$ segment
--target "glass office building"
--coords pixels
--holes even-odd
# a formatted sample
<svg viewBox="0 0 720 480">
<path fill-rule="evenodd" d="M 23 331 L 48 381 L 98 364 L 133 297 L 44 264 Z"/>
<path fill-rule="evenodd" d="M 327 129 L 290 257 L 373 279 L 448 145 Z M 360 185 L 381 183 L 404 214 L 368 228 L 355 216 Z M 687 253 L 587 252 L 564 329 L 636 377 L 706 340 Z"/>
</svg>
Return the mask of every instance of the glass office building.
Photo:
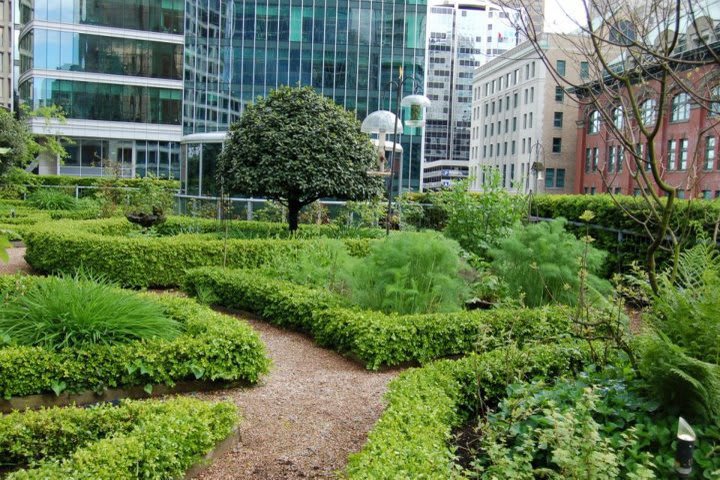
<svg viewBox="0 0 720 480">
<path fill-rule="evenodd" d="M 98 175 L 119 172 L 124 176 L 147 175 L 180 178 L 180 155 L 183 55 L 183 25 L 184 5 L 182 0 L 33 0 L 20 3 L 21 27 L 19 45 L 20 74 L 18 88 L 21 101 L 32 108 L 54 105 L 61 106 L 68 121 L 47 125 L 45 121 L 33 120 L 33 131 L 60 135 L 71 139 L 66 148 L 69 155 L 65 160 L 41 156 L 38 166 L 39 173 Z"/>
<path fill-rule="evenodd" d="M 518 21 L 519 12 L 482 0 L 442 0 L 431 7 L 428 22 L 428 50 L 427 95 L 432 102 L 427 113 L 423 167 L 423 190 L 429 190 L 448 187 L 454 182 L 468 176 L 470 156 L 472 88 L 473 72 L 479 66 L 515 47 L 519 40 L 514 24 Z"/>
<path fill-rule="evenodd" d="M 215 195 L 214 169 L 218 143 L 231 122 L 238 118 L 245 104 L 281 85 L 308 85 L 350 110 L 355 110 L 360 121 L 371 111 L 382 109 L 396 110 L 395 98 L 388 83 L 398 75 L 398 68 L 403 65 L 406 75 L 417 77 L 421 90 L 425 77 L 426 0 L 361 1 L 357 0 L 239 0 L 226 2 L 218 0 L 187 0 L 185 6 L 185 67 L 184 74 L 183 133 L 187 136 L 184 151 L 186 170 L 183 174 L 183 190 L 190 195 Z M 422 132 L 408 127 L 401 138 L 405 154 L 402 189 L 419 188 Z M 414 85 L 407 81 L 404 94 L 410 94 Z"/>
</svg>

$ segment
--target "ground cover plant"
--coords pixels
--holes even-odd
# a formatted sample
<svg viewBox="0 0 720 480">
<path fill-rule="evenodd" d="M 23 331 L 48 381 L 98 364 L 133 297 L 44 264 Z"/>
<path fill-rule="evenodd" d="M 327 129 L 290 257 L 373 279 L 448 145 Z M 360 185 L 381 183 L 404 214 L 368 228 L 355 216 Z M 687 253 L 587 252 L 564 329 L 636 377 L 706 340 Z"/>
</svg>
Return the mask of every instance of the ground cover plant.
<svg viewBox="0 0 720 480">
<path fill-rule="evenodd" d="M 167 339 L 155 337 L 109 344 L 105 342 L 88 344 L 57 346 L 10 344 L 0 346 L 0 397 L 7 398 L 43 393 L 80 392 L 89 390 L 99 392 L 109 388 L 141 386 L 151 393 L 153 384 L 173 386 L 180 381 L 193 380 L 255 383 L 269 368 L 263 345 L 255 332 L 246 324 L 235 319 L 215 312 L 188 299 L 167 295 L 139 294 L 133 293 L 160 307 L 162 313 L 179 326 L 180 335 Z M 1 276 L 0 281 L 0 298 L 4 306 L 41 284 L 54 281 L 38 277 L 16 276 Z"/>
<path fill-rule="evenodd" d="M 106 404 L 85 408 L 70 407 L 11 413 L 0 417 L 0 469 L 15 469 L 5 479 L 14 480 L 76 478 L 106 480 L 121 478 L 126 479 L 162 479 L 181 478 L 185 472 L 232 432 L 239 420 L 237 409 L 229 403 L 210 403 L 188 398 L 177 398 L 165 401 L 122 401 L 119 406 Z"/>
</svg>

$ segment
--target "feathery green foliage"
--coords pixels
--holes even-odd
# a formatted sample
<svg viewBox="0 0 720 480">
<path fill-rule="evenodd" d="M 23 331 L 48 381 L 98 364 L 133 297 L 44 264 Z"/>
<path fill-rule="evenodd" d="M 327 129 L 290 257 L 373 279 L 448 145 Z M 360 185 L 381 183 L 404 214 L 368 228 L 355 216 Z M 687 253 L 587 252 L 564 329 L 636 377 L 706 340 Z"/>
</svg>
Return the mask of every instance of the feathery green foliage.
<svg viewBox="0 0 720 480">
<path fill-rule="evenodd" d="M 59 189 L 53 189 L 43 188 L 37 190 L 28 196 L 27 200 L 30 205 L 42 210 L 74 210 L 77 206 L 77 202 L 75 198 Z"/>
<path fill-rule="evenodd" d="M 179 323 L 166 316 L 161 306 L 132 292 L 124 291 L 105 282 L 99 282 L 77 275 L 73 277 L 51 277 L 36 283 L 21 295 L 7 301 L 0 312 L 0 337 L 5 343 L 42 347 L 56 350 L 84 345 L 121 343 L 134 340 L 155 338 L 171 339 L 180 334 Z"/>
<path fill-rule="evenodd" d="M 373 244 L 369 255 L 359 261 L 352 267 L 348 280 L 350 290 L 353 301 L 364 308 L 407 314 L 414 313 L 449 312 L 461 309 L 466 291 L 466 287 L 459 274 L 461 269 L 460 248 L 456 242 L 434 232 L 421 233 L 397 233 L 388 237 L 384 241 Z"/>
<path fill-rule="evenodd" d="M 523 294 L 525 305 L 533 307 L 555 302 L 575 306 L 579 297 L 580 279 L 579 275 L 583 257 L 588 273 L 586 280 L 589 291 L 604 295 L 610 292 L 610 284 L 594 275 L 599 271 L 605 257 L 605 253 L 596 249 L 566 232 L 564 219 L 558 219 L 550 222 L 543 222 L 525 226 L 517 225 L 508 237 L 501 240 L 498 248 L 490 250 L 493 268 L 507 284 L 511 294 L 519 297 Z"/>
</svg>

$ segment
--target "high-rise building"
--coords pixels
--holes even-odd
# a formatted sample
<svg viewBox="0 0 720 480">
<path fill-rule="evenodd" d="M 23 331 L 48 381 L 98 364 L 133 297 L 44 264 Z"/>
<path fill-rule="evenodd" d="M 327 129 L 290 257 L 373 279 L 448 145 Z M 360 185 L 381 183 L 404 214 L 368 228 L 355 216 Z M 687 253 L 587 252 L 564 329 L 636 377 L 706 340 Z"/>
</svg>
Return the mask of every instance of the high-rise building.
<svg viewBox="0 0 720 480">
<path fill-rule="evenodd" d="M 398 76 L 399 67 L 404 67 L 405 74 L 414 76 L 422 88 L 425 74 L 425 27 L 427 8 L 425 0 L 410 1 L 392 0 L 377 2 L 358 2 L 349 0 L 289 2 L 270 0 L 263 2 L 225 2 L 188 0 L 186 4 L 184 96 L 183 119 L 185 169 L 181 188 L 189 195 L 212 195 L 217 193 L 214 180 L 215 158 L 229 124 L 239 117 L 245 104 L 281 85 L 308 85 L 350 110 L 355 110 L 359 119 L 378 109 L 396 110 L 395 97 L 389 82 Z M 419 187 L 422 143 L 421 131 L 407 127 L 402 138 L 404 157 L 401 185 L 403 189 Z M 413 85 L 407 81 L 403 95 L 412 93 Z"/>
<path fill-rule="evenodd" d="M 529 42 L 525 42 L 476 70 L 473 85 L 473 91 L 470 162 L 471 190 L 482 190 L 488 167 L 501 174 L 502 186 L 510 191 L 558 193 L 572 193 L 575 174 L 575 157 L 577 138 L 575 124 L 578 114 L 578 105 L 565 94 L 565 84 L 557 82 Z M 544 51 L 547 61 L 552 63 L 554 70 L 571 84 L 577 85 L 589 79 L 590 65 L 577 47 L 582 37 L 544 33 L 538 40 Z"/>
<path fill-rule="evenodd" d="M 45 155 L 39 159 L 38 172 L 43 173 L 101 175 L 118 171 L 124 176 L 147 175 L 178 178 L 180 174 L 180 158 L 183 46 L 183 22 L 184 4 L 182 0 L 108 0 L 98 1 L 86 0 L 64 1 L 26 0 L 20 4 L 21 29 L 19 42 L 20 72 L 18 83 L 20 101 L 35 109 L 56 104 L 62 108 L 67 120 L 48 124 L 42 118 L 31 121 L 32 131 L 60 135 L 72 139 L 65 147 L 69 155 L 64 161 Z"/>
<path fill-rule="evenodd" d="M 0 107 L 12 110 L 13 106 L 13 41 L 14 37 L 13 28 L 13 10 L 14 4 L 11 0 L 0 1 Z"/>
<path fill-rule="evenodd" d="M 435 189 L 448 186 L 455 180 L 467 177 L 469 164 L 471 111 L 473 72 L 479 66 L 515 47 L 519 39 L 516 28 L 519 12 L 504 8 L 483 0 L 442 0 L 438 4 L 431 6 L 428 18 L 428 36 L 427 95 L 432 102 L 427 113 L 422 185 L 422 189 Z"/>
</svg>

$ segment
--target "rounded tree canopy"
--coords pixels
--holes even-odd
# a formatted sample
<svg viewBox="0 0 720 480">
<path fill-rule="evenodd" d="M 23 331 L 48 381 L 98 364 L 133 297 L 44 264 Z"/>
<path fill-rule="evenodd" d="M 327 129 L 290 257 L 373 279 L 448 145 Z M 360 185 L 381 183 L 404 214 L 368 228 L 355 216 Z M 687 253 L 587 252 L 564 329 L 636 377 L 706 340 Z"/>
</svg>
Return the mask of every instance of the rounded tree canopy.
<svg viewBox="0 0 720 480">
<path fill-rule="evenodd" d="M 241 118 L 230 127 L 229 138 L 220 156 L 217 173 L 219 182 L 232 192 L 265 197 L 281 201 L 288 206 L 291 213 L 320 198 L 328 197 L 356 200 L 370 198 L 382 193 L 382 180 L 367 174 L 376 164 L 377 152 L 367 135 L 360 132 L 360 123 L 353 114 L 309 87 L 280 87 L 246 108 Z"/>
</svg>

